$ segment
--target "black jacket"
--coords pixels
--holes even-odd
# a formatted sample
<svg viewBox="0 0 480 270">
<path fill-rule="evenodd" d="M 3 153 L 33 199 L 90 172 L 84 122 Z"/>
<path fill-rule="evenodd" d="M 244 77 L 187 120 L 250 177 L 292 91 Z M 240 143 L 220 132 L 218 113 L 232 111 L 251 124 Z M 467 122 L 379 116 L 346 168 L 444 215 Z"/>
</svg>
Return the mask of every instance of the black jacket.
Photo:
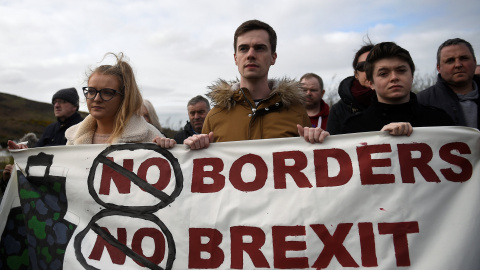
<svg viewBox="0 0 480 270">
<path fill-rule="evenodd" d="M 443 126 L 453 126 L 454 124 L 451 118 L 443 111 L 437 108 L 420 105 L 417 101 L 416 95 L 414 93 L 410 93 L 410 101 L 406 103 L 393 105 L 378 102 L 376 95 L 373 99 L 372 103 L 368 109 L 353 116 L 346 120 L 343 133 L 350 133 L 376 131 L 380 131 L 384 126 L 393 122 L 409 122 L 414 127 Z"/>
<path fill-rule="evenodd" d="M 189 121 L 188 120 L 186 124 L 183 129 L 184 130 L 182 130 L 175 134 L 174 139 L 177 143 L 178 144 L 183 144 L 183 141 L 187 138 L 195 134 L 194 130 Z"/>
<path fill-rule="evenodd" d="M 35 146 L 36 147 L 50 146 L 61 145 L 66 145 L 65 131 L 70 127 L 78 123 L 82 122 L 83 119 L 77 111 L 73 115 L 68 118 L 63 122 L 58 121 L 49 125 L 45 130 L 42 136 L 38 141 Z"/>
<path fill-rule="evenodd" d="M 338 93 L 341 99 L 331 107 L 326 129 L 331 135 L 342 134 L 342 130 L 345 122 L 349 117 L 357 113 L 366 109 L 366 107 L 360 103 L 355 100 L 351 92 L 351 87 L 355 79 L 354 75 L 346 78 L 341 82 L 339 86 Z"/>
<path fill-rule="evenodd" d="M 452 119 L 457 126 L 466 126 L 466 123 L 462 108 L 458 97 L 456 93 L 450 88 L 445 80 L 438 73 L 438 78 L 436 84 L 418 93 L 418 102 L 423 105 L 436 107 L 441 109 L 445 111 Z M 475 75 L 473 79 L 477 84 L 478 87 L 480 87 L 480 76 Z M 478 127 L 480 127 L 480 110 L 479 108 L 477 117 Z M 480 98 L 476 100 L 477 106 L 478 106 L 480 102 Z"/>
</svg>

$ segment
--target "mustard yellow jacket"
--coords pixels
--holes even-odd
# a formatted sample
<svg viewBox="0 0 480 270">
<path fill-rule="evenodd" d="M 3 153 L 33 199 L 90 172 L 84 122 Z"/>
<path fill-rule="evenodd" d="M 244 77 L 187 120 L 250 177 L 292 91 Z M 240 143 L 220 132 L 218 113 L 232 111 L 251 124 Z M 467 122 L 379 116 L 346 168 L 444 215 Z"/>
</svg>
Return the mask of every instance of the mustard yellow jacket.
<svg viewBox="0 0 480 270">
<path fill-rule="evenodd" d="M 283 78 L 276 80 L 269 80 L 269 86 L 271 90 L 271 94 L 265 99 L 259 102 L 256 106 L 247 88 L 240 88 L 238 82 L 228 82 L 223 80 L 219 80 L 209 87 L 211 90 L 207 95 L 215 105 L 213 109 L 208 113 L 203 126 L 202 133 L 206 134 L 213 130 L 214 142 L 220 142 L 246 140 L 275 138 L 292 137 L 299 136 L 296 124 L 310 127 L 311 123 L 305 109 L 304 104 L 305 97 L 298 81 Z"/>
</svg>

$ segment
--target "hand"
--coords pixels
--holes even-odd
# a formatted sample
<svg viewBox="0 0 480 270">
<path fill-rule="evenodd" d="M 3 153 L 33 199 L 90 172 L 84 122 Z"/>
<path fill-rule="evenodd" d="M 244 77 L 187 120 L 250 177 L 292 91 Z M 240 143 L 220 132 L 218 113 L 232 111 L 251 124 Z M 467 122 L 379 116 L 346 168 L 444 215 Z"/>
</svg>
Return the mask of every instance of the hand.
<svg viewBox="0 0 480 270">
<path fill-rule="evenodd" d="M 412 134 L 413 130 L 413 128 L 410 123 L 406 122 L 398 122 L 396 123 L 391 123 L 387 125 L 386 125 L 380 130 L 383 131 L 389 131 L 390 136 L 391 135 L 398 136 L 404 135 L 409 136 Z"/>
<path fill-rule="evenodd" d="M 163 148 L 167 149 L 172 148 L 176 145 L 176 141 L 172 139 L 164 137 L 160 137 L 158 136 L 154 138 L 153 141 L 155 143 L 162 148 Z"/>
<path fill-rule="evenodd" d="M 3 172 L 3 182 L 4 180 L 7 184 L 11 176 L 13 169 L 13 165 L 11 164 L 7 164 L 4 169 Z"/>
<path fill-rule="evenodd" d="M 9 139 L 7 143 L 8 145 L 8 149 L 26 149 L 29 147 L 25 144 L 17 144 L 14 142 L 10 140 Z"/>
<path fill-rule="evenodd" d="M 208 148 L 209 144 L 214 142 L 213 141 L 213 132 L 208 133 L 210 134 L 196 134 L 192 136 L 191 136 L 184 140 L 184 144 L 189 146 L 191 150 L 196 150 L 201 149 Z"/>
<path fill-rule="evenodd" d="M 303 126 L 297 124 L 297 127 L 299 135 L 304 138 L 306 142 L 315 143 L 322 143 L 325 139 L 326 137 L 330 135 L 329 132 L 326 131 L 318 127 L 314 128 L 306 127 L 301 127 Z"/>
</svg>

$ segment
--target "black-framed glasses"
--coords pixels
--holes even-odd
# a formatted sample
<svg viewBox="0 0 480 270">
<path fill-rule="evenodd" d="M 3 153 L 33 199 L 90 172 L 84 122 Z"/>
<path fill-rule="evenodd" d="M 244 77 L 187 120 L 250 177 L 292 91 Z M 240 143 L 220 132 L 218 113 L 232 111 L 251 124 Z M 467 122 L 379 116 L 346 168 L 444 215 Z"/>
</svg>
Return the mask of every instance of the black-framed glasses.
<svg viewBox="0 0 480 270">
<path fill-rule="evenodd" d="M 358 62 L 356 66 L 356 70 L 361 72 L 365 72 L 366 62 L 364 61 L 360 62 Z"/>
<path fill-rule="evenodd" d="M 84 94 L 87 99 L 95 99 L 96 95 L 99 94 L 102 100 L 107 101 L 111 100 L 117 93 L 121 95 L 123 95 L 122 93 L 116 90 L 108 88 L 106 88 L 99 90 L 93 87 L 82 87 Z"/>
</svg>

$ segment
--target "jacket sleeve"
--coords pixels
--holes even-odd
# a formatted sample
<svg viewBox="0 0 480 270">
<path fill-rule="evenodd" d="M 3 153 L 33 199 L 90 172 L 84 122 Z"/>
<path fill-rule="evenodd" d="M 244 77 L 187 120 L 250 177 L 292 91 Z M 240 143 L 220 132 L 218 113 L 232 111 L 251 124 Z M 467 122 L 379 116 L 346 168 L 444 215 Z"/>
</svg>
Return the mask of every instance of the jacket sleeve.
<svg viewBox="0 0 480 270">
<path fill-rule="evenodd" d="M 330 110 L 330 113 L 328 118 L 326 130 L 332 135 L 341 134 L 341 128 L 340 119 L 338 114 L 338 110 L 337 106 L 334 105 Z"/>
<path fill-rule="evenodd" d="M 53 134 L 55 130 L 54 129 L 54 124 L 49 124 L 45 129 L 40 139 L 39 139 L 35 145 L 35 147 L 42 147 L 46 145 L 47 145 L 48 141 L 52 139 L 54 135 Z"/>
<path fill-rule="evenodd" d="M 209 134 L 212 130 L 211 126 L 210 125 L 210 113 L 208 114 L 207 115 L 204 121 L 204 123 L 202 129 L 202 134 Z"/>
</svg>

